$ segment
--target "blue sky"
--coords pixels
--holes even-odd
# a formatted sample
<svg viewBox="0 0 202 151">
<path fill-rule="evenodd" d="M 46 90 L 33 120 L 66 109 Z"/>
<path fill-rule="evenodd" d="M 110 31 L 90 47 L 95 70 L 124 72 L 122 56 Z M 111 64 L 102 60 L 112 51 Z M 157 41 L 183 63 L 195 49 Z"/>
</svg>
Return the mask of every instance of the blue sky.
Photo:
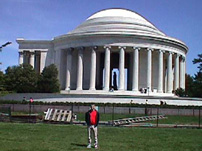
<svg viewBox="0 0 202 151">
<path fill-rule="evenodd" d="M 197 54 L 202 53 L 202 1 L 200 0 L 0 0 L 0 44 L 3 44 L 8 41 L 12 41 L 14 43 L 4 48 L 2 53 L 0 53 L 0 63 L 1 61 L 0 70 L 4 70 L 9 66 L 18 65 L 18 46 L 16 42 L 16 38 L 21 37 L 31 40 L 48 39 L 67 33 L 75 28 L 93 14 L 98 11 L 108 8 L 124 8 L 129 9 L 138 13 L 145 17 L 148 20 L 167 35 L 181 40 L 186 43 L 189 48 L 189 51 L 187 55 L 187 73 L 193 75 L 198 71 L 197 65 L 193 65 L 192 60 L 197 57 Z"/>
</svg>

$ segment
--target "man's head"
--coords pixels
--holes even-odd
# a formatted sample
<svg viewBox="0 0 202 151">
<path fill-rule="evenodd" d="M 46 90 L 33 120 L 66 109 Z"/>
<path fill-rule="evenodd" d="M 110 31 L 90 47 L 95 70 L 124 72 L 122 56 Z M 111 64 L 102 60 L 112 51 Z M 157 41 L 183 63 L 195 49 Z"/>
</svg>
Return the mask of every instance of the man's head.
<svg viewBox="0 0 202 151">
<path fill-rule="evenodd" d="M 91 107 L 92 110 L 96 110 L 96 108 L 95 104 L 92 104 Z"/>
</svg>

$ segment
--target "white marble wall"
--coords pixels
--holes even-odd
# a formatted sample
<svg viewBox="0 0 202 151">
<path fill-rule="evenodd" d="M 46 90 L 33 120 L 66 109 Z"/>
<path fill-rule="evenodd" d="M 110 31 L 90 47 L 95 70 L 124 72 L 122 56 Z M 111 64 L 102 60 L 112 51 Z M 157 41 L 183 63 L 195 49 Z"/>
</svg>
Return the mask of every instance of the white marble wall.
<svg viewBox="0 0 202 151">
<path fill-rule="evenodd" d="M 75 49 L 72 53 L 72 66 L 71 79 L 71 83 L 70 81 L 71 85 L 71 89 L 75 90 L 76 89 L 77 79 L 77 70 L 78 56 L 77 58 L 78 54 L 78 51 L 75 51 Z"/>
<path fill-rule="evenodd" d="M 139 52 L 139 88 L 146 88 L 147 86 L 147 79 L 146 81 L 147 77 L 147 51 L 146 51 L 143 49 L 142 48 Z"/>
<path fill-rule="evenodd" d="M 61 89 L 65 90 L 63 89 L 67 88 L 65 87 L 66 85 L 65 86 L 66 82 L 66 67 L 67 63 L 66 65 L 67 60 L 67 56 L 66 58 L 67 54 L 66 50 L 61 50 L 60 65 L 60 69 L 59 67 L 60 71 L 60 83 Z"/>
<path fill-rule="evenodd" d="M 158 78 L 158 72 L 159 70 L 158 69 L 159 65 L 158 67 L 159 63 L 159 56 L 158 49 L 157 51 L 153 51 L 152 54 L 152 92 L 155 88 L 157 91 L 159 79 Z"/>
<path fill-rule="evenodd" d="M 83 56 L 83 60 L 85 60 L 83 66 L 84 64 L 83 77 L 83 88 L 84 90 L 88 90 L 90 86 L 90 76 L 91 62 L 91 50 L 90 48 L 86 48 L 84 51 Z"/>
</svg>

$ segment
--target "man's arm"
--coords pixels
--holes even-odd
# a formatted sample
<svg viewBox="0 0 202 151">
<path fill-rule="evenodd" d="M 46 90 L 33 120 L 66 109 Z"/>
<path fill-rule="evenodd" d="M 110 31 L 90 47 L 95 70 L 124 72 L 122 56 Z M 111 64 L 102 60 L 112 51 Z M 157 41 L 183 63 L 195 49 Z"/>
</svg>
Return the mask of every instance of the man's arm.
<svg viewBox="0 0 202 151">
<path fill-rule="evenodd" d="M 85 114 L 85 120 L 87 124 L 87 111 Z"/>
<path fill-rule="evenodd" d="M 99 123 L 99 120 L 100 116 L 98 110 L 97 112 L 97 119 L 95 127 L 97 127 Z"/>
<path fill-rule="evenodd" d="M 85 120 L 87 125 L 90 125 L 89 116 L 89 112 L 86 112 L 85 116 Z"/>
</svg>

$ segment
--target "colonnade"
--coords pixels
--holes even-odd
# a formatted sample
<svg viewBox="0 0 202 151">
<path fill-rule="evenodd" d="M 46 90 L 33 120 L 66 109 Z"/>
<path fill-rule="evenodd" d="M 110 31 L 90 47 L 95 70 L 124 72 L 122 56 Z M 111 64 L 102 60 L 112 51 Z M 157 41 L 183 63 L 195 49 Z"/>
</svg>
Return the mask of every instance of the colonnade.
<svg viewBox="0 0 202 151">
<path fill-rule="evenodd" d="M 132 50 L 132 54 L 133 58 L 131 64 L 132 62 L 132 91 L 139 93 L 139 85 L 140 67 L 139 69 L 140 61 L 139 63 L 140 57 L 140 51 L 147 50 L 147 56 L 144 57 L 147 59 L 146 84 L 148 91 L 152 92 L 153 88 L 152 87 L 152 56 L 154 51 L 158 53 L 158 80 L 157 93 L 171 93 L 175 90 L 180 87 L 185 89 L 185 59 L 182 55 L 167 51 L 157 49 L 133 47 Z M 76 90 L 83 90 L 82 86 L 83 84 L 83 53 L 84 47 L 79 48 L 72 48 L 67 50 L 67 54 L 66 77 L 66 82 L 65 89 L 70 90 L 72 61 L 72 51 L 78 51 L 77 61 L 77 79 Z M 105 54 L 104 61 L 104 78 L 103 91 L 109 91 L 110 87 L 110 70 L 111 54 L 112 46 L 106 46 L 102 48 Z M 125 57 L 126 49 L 131 49 L 131 47 L 124 47 L 120 46 L 122 47 L 118 47 L 119 57 L 119 84 L 118 91 L 124 91 L 124 83 L 125 77 L 124 73 L 125 65 Z M 96 90 L 95 86 L 96 82 L 96 52 L 99 47 L 90 47 L 91 51 L 90 77 L 89 90 Z M 164 73 L 167 73 L 167 78 L 166 89 L 163 88 L 164 84 Z M 163 61 L 167 59 L 167 62 Z M 32 58 L 29 62 L 31 63 Z"/>
<path fill-rule="evenodd" d="M 45 66 L 46 57 L 47 55 L 47 51 L 37 51 L 27 50 L 25 51 L 20 51 L 19 54 L 19 64 L 30 64 L 34 69 L 39 70 L 37 71 L 41 73 Z"/>
</svg>

